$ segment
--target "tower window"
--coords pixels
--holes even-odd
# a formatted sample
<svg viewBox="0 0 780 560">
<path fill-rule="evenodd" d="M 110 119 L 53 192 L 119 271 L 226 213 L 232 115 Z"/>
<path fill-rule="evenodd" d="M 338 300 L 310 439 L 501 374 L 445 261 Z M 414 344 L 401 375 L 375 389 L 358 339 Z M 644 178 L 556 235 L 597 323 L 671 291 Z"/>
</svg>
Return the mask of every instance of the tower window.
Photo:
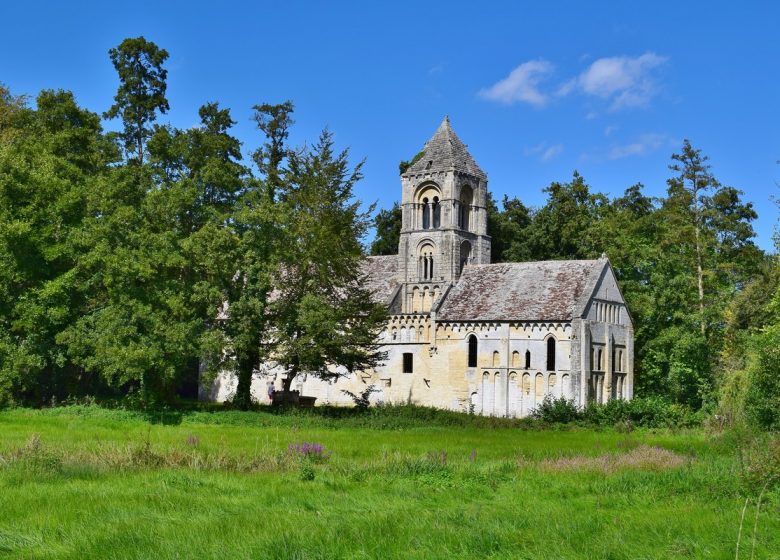
<svg viewBox="0 0 780 560">
<path fill-rule="evenodd" d="M 472 334 L 468 340 L 468 367 L 477 367 L 477 356 L 478 344 L 477 337 Z"/>
<path fill-rule="evenodd" d="M 430 229 L 430 208 L 428 202 L 428 198 L 423 198 L 422 201 L 423 206 L 422 209 L 422 225 L 423 229 Z"/>
<path fill-rule="evenodd" d="M 529 350 L 527 350 L 525 354 L 525 369 L 530 369 L 531 367 L 531 354 Z"/>
<path fill-rule="evenodd" d="M 473 203 L 473 191 L 468 185 L 464 185 L 461 189 L 460 199 L 458 203 L 458 226 L 463 230 L 469 231 L 469 215 L 471 206 Z"/>
<path fill-rule="evenodd" d="M 403 353 L 403 373 L 413 373 L 413 353 Z"/>
<path fill-rule="evenodd" d="M 419 258 L 419 264 L 418 277 L 424 281 L 429 281 L 433 279 L 434 273 L 433 246 L 427 244 L 420 249 Z"/>
<path fill-rule="evenodd" d="M 471 256 L 471 245 L 468 241 L 464 241 L 461 245 L 460 250 L 460 272 L 462 272 L 464 267 L 467 265 Z"/>
<path fill-rule="evenodd" d="M 555 371 L 555 360 L 556 342 L 554 338 L 550 337 L 547 341 L 547 371 Z"/>
<path fill-rule="evenodd" d="M 433 228 L 436 229 L 440 227 L 440 223 L 441 207 L 438 197 L 434 197 L 432 205 L 433 223 Z"/>
</svg>

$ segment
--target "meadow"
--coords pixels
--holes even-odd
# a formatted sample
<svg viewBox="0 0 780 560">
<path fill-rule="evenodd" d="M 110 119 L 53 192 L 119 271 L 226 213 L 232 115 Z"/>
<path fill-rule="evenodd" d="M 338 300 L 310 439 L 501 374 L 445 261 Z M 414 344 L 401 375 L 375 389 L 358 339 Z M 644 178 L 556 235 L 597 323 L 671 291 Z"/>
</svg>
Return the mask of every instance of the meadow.
<svg viewBox="0 0 780 560">
<path fill-rule="evenodd" d="M 303 558 L 482 558 L 543 559 L 780 558 L 780 493 L 769 485 L 761 495 L 745 482 L 743 461 L 732 438 L 695 429 L 624 430 L 545 426 L 533 422 L 483 418 L 405 407 L 366 411 L 320 410 L 310 412 L 238 411 L 138 412 L 83 405 L 40 410 L 16 409 L 0 411 L 0 558 Z"/>
</svg>

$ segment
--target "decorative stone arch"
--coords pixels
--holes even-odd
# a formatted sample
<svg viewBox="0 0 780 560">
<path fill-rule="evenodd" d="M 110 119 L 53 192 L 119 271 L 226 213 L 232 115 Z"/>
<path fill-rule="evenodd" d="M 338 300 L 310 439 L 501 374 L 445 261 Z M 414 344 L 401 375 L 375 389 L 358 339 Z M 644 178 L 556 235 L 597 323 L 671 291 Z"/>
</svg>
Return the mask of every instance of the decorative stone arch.
<svg viewBox="0 0 780 560">
<path fill-rule="evenodd" d="M 441 189 L 438 184 L 431 182 L 425 182 L 416 188 L 414 201 L 415 207 L 419 209 L 419 229 L 436 229 L 441 227 L 441 204 L 442 198 Z"/>
<path fill-rule="evenodd" d="M 520 355 L 519 351 L 516 350 L 512 352 L 511 359 L 511 367 L 515 368 L 519 368 L 520 366 Z"/>
<path fill-rule="evenodd" d="M 496 350 L 492 354 L 492 366 L 495 367 L 499 367 L 500 363 L 500 352 Z"/>
<path fill-rule="evenodd" d="M 414 194 L 414 202 L 419 203 L 423 198 L 428 197 L 437 196 L 441 197 L 441 187 L 437 182 L 430 180 L 426 180 L 418 185 L 415 189 Z"/>
<path fill-rule="evenodd" d="M 494 400 L 494 385 L 492 381 L 490 372 L 484 370 L 482 377 L 482 404 L 481 413 L 484 415 L 492 415 Z"/>
<path fill-rule="evenodd" d="M 508 406 L 507 415 L 511 417 L 516 417 L 520 412 L 520 400 L 521 396 L 520 392 L 520 388 L 518 384 L 518 375 L 516 371 L 510 371 L 508 375 L 508 393 L 507 398 Z"/>
<path fill-rule="evenodd" d="M 431 281 L 434 276 L 434 257 L 436 249 L 436 245 L 432 240 L 424 239 L 419 242 L 417 247 L 418 265 L 418 278 L 424 281 Z"/>
<path fill-rule="evenodd" d="M 460 186 L 459 191 L 457 205 L 457 225 L 461 230 L 470 231 L 470 219 L 471 209 L 474 203 L 474 189 L 468 184 L 464 184 Z"/>
<path fill-rule="evenodd" d="M 571 388 L 571 378 L 569 374 L 562 374 L 561 391 L 561 396 L 567 399 L 572 399 Z"/>
<path fill-rule="evenodd" d="M 521 389 L 524 396 L 531 396 L 531 375 L 527 372 L 522 375 L 522 382 Z"/>
<path fill-rule="evenodd" d="M 544 384 L 544 376 L 541 372 L 537 372 L 535 376 L 534 385 L 534 397 L 537 403 L 541 402 L 544 396 L 545 391 Z"/>
</svg>

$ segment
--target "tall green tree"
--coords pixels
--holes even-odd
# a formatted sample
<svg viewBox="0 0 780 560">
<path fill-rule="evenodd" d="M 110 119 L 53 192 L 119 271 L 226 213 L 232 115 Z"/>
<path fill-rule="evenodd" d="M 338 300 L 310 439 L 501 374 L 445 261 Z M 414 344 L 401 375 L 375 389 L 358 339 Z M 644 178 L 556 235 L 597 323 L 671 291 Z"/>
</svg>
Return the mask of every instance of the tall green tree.
<svg viewBox="0 0 780 560">
<path fill-rule="evenodd" d="M 290 101 L 279 104 L 256 104 L 254 119 L 258 128 L 265 135 L 265 143 L 252 154 L 259 171 L 259 177 L 247 179 L 229 218 L 230 237 L 223 237 L 217 252 L 231 261 L 221 267 L 230 274 L 221 278 L 225 307 L 213 333 L 209 364 L 211 372 L 226 368 L 236 372 L 238 380 L 234 401 L 238 406 L 247 407 L 252 403 L 251 386 L 254 373 L 269 359 L 274 349 L 267 339 L 268 332 L 272 327 L 269 305 L 274 279 L 282 268 L 279 253 L 285 242 L 286 221 L 279 208 L 278 197 L 286 182 L 286 162 L 289 151 L 286 145 L 294 107 Z"/>
<path fill-rule="evenodd" d="M 185 131 L 159 126 L 148 144 L 149 158 L 144 165 L 117 166 L 90 199 L 90 216 L 84 232 L 84 256 L 79 269 L 88 302 L 86 312 L 60 336 L 74 360 L 87 370 L 100 372 L 106 383 L 117 388 L 138 389 L 144 401 L 173 400 L 186 380 L 194 384 L 200 358 L 211 341 L 223 295 L 226 276 L 232 276 L 231 237 L 226 231 L 235 199 L 243 188 L 247 171 L 240 163 L 240 143 L 228 133 L 233 124 L 228 111 L 211 102 L 200 109 L 201 125 Z"/>
<path fill-rule="evenodd" d="M 353 192 L 354 186 L 361 177 L 360 164 L 350 171 L 347 152 L 334 153 L 332 135 L 325 131 L 313 147 L 289 153 L 289 169 L 279 198 L 284 210 L 286 230 L 279 271 L 274 285 L 276 295 L 272 304 L 273 328 L 267 333 L 267 340 L 273 349 L 272 356 L 285 372 L 284 389 L 288 393 L 294 379 L 303 371 L 328 380 L 351 372 L 375 367 L 385 358 L 377 342 L 378 336 L 386 321 L 386 309 L 373 301 L 361 269 L 364 255 L 361 241 L 371 224 L 370 211 L 362 212 Z"/>
<path fill-rule="evenodd" d="M 739 190 L 721 185 L 712 174 L 706 158 L 686 140 L 679 154 L 674 154 L 670 169 L 676 174 L 668 180 L 668 191 L 657 214 L 659 226 L 658 247 L 658 261 L 649 282 L 653 288 L 655 309 L 660 310 L 653 317 L 658 332 L 649 345 L 652 349 L 648 356 L 647 365 L 658 379 L 666 379 L 669 393 L 677 400 L 697 406 L 709 399 L 718 380 L 713 373 L 722 345 L 725 310 L 732 298 L 750 280 L 761 260 L 761 253 L 753 242 L 754 234 L 751 223 L 756 216 L 751 204 L 741 202 Z"/>
<path fill-rule="evenodd" d="M 532 250 L 529 244 L 529 233 L 528 229 L 531 225 L 533 216 L 530 210 L 517 198 L 510 198 L 505 195 L 502 201 L 502 209 L 498 207 L 491 193 L 488 193 L 487 206 L 487 231 L 491 238 L 491 262 L 516 262 L 530 260 L 532 256 Z"/>
<path fill-rule="evenodd" d="M 598 249 L 588 235 L 591 226 L 599 220 L 603 209 L 608 202 L 607 197 L 599 193 L 594 193 L 581 175 L 575 171 L 571 181 L 567 183 L 554 182 L 544 190 L 548 197 L 548 202 L 533 215 L 533 226 L 529 231 L 528 243 L 530 248 L 528 256 L 535 260 L 554 259 L 572 259 L 591 258 L 598 255 Z"/>
<path fill-rule="evenodd" d="M 109 55 L 119 77 L 120 85 L 114 98 L 114 103 L 103 116 L 110 119 L 121 117 L 124 127 L 121 137 L 129 159 L 133 159 L 140 165 L 144 164 L 145 143 L 153 135 L 152 124 L 156 119 L 158 113 L 166 113 L 170 108 L 166 97 L 167 81 L 167 70 L 162 66 L 168 57 L 168 52 L 142 37 L 127 38 L 116 47 L 109 50 Z"/>
<path fill-rule="evenodd" d="M 374 218 L 373 223 L 376 233 L 375 237 L 370 246 L 370 255 L 394 255 L 398 253 L 402 223 L 402 209 L 396 201 L 390 209 L 384 210 L 380 210 Z"/>
<path fill-rule="evenodd" d="M 82 227 L 87 215 L 87 198 L 118 155 L 112 144 L 103 136 L 99 116 L 78 106 L 71 92 L 46 90 L 39 94 L 34 110 L 26 107 L 21 99 L 8 95 L 0 96 L 0 224 L 0 401 L 17 400 L 34 404 L 43 404 L 70 394 L 77 394 L 91 383 L 87 374 L 68 359 L 66 350 L 57 340 L 58 334 L 76 319 L 83 310 L 84 302 L 80 295 L 74 270 L 81 256 L 78 248 Z"/>
</svg>

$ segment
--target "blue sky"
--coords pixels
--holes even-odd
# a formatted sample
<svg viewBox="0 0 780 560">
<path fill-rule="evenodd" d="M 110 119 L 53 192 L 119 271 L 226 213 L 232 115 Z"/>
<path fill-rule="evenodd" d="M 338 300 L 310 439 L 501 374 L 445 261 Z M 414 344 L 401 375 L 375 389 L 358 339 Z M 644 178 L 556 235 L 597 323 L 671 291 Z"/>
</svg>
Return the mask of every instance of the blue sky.
<svg viewBox="0 0 780 560">
<path fill-rule="evenodd" d="M 670 156 L 687 137 L 708 156 L 719 181 L 741 189 L 758 210 L 758 244 L 769 250 L 778 212 L 770 197 L 780 194 L 780 41 L 780 5 L 776 2 L 422 2 L 145 2 L 126 3 L 78 2 L 4 3 L 0 9 L 0 79 L 16 93 L 36 94 L 42 88 L 72 89 L 81 105 L 100 112 L 110 105 L 118 83 L 106 52 L 126 37 L 142 35 L 168 50 L 170 113 L 162 119 L 180 127 L 195 125 L 199 105 L 214 100 L 231 109 L 247 153 L 260 143 L 250 118 L 252 104 L 292 100 L 297 107 L 292 142 L 312 141 L 323 127 L 330 127 L 341 147 L 349 147 L 355 161 L 366 157 L 365 176 L 357 191 L 361 199 L 387 207 L 400 197 L 397 163 L 414 155 L 448 113 L 454 128 L 489 177 L 489 186 L 498 200 L 506 193 L 536 207 L 545 201 L 541 190 L 552 181 L 567 181 L 576 168 L 596 190 L 614 195 L 641 181 L 650 195 L 663 195 Z"/>
</svg>

